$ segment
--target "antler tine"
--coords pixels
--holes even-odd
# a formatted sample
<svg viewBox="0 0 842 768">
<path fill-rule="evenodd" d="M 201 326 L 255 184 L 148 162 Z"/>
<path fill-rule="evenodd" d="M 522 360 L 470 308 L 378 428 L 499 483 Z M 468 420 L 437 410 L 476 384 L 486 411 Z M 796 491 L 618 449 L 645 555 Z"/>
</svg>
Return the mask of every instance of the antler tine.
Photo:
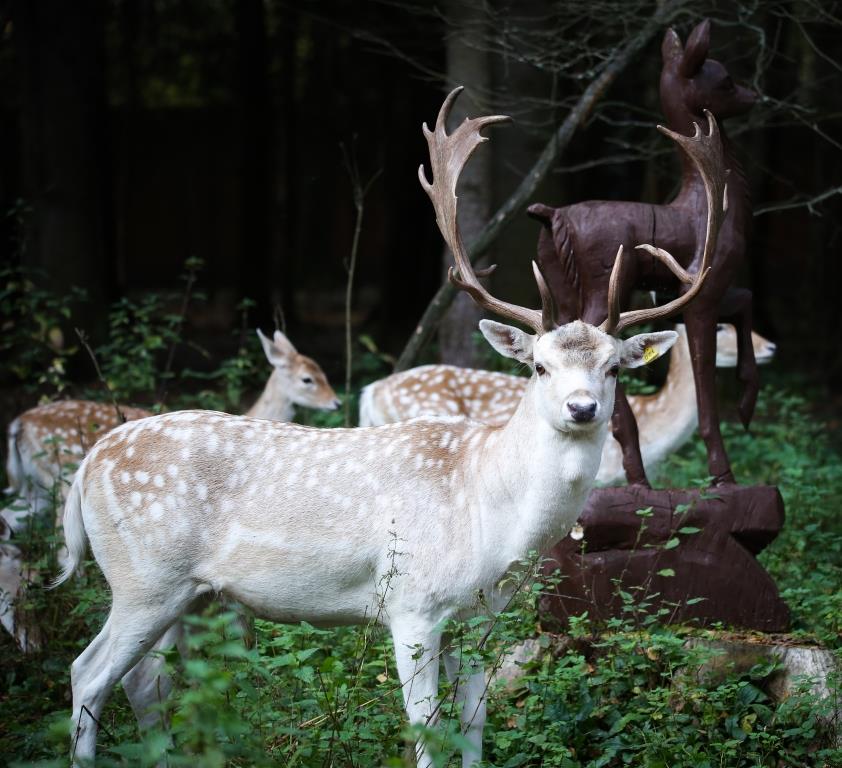
<svg viewBox="0 0 842 768">
<path fill-rule="evenodd" d="M 710 111 L 704 110 L 708 125 L 707 136 L 694 121 L 694 136 L 688 137 L 677 133 L 663 126 L 657 126 L 660 131 L 680 145 L 696 166 L 704 184 L 707 200 L 707 222 L 705 243 L 700 273 L 708 266 L 724 216 L 728 208 L 727 193 L 727 178 L 730 171 L 725 168 L 724 152 L 717 122 Z"/>
<path fill-rule="evenodd" d="M 428 143 L 433 182 L 427 180 L 422 164 L 418 171 L 419 181 L 433 203 L 439 228 L 445 241 L 453 254 L 456 265 L 448 270 L 448 279 L 458 288 L 465 291 L 481 306 L 494 313 L 520 322 L 540 334 L 548 330 L 546 317 L 555 317 L 545 298 L 549 293 L 542 277 L 539 283 L 544 311 L 533 310 L 496 299 L 481 285 L 478 278 L 489 274 L 492 268 L 475 272 L 469 260 L 458 229 L 456 188 L 460 173 L 478 145 L 488 140 L 479 133 L 485 126 L 510 120 L 507 116 L 497 115 L 466 119 L 449 136 L 446 131 L 446 122 L 454 102 L 463 89 L 460 85 L 445 98 L 437 118 L 434 131 L 423 125 L 423 131 Z"/>
<path fill-rule="evenodd" d="M 538 264 L 532 260 L 533 274 L 538 288 L 542 303 L 542 308 L 541 312 L 542 320 L 542 327 L 544 331 L 548 332 L 559 326 L 557 307 L 554 297 L 546 282 Z"/>
<path fill-rule="evenodd" d="M 619 300 L 619 284 L 622 268 L 624 249 L 622 243 L 618 249 L 612 269 L 609 281 L 609 287 L 607 305 L 608 311 L 608 315 L 606 319 L 599 328 L 605 332 L 611 334 L 615 332 L 620 318 Z"/>
<path fill-rule="evenodd" d="M 710 270 L 710 261 L 727 207 L 727 177 L 722 144 L 717 124 L 712 114 L 705 109 L 709 129 L 707 135 L 694 122 L 694 135 L 688 137 L 659 125 L 658 129 L 681 146 L 697 168 L 704 184 L 707 201 L 707 224 L 701 263 L 695 276 L 684 270 L 668 252 L 650 245 L 637 246 L 661 260 L 679 279 L 690 287 L 683 295 L 663 306 L 618 313 L 616 289 L 612 293 L 612 286 L 619 283 L 619 270 L 616 261 L 612 274 L 609 289 L 609 307 L 608 318 L 600 328 L 606 332 L 615 334 L 630 326 L 653 320 L 665 318 L 677 313 L 699 293 Z"/>
<path fill-rule="evenodd" d="M 694 277 L 681 267 L 681 266 L 669 252 L 663 249 L 647 244 L 641 244 L 634 247 L 637 250 L 643 250 L 649 253 L 658 259 L 673 272 L 680 281 L 686 284 L 692 284 Z"/>
</svg>

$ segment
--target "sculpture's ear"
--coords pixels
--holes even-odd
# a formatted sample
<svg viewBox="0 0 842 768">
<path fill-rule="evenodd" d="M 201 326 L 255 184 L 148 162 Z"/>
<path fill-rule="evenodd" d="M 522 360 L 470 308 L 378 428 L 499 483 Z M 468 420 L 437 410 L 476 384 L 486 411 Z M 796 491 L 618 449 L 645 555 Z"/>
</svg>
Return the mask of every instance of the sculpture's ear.
<svg viewBox="0 0 842 768">
<path fill-rule="evenodd" d="M 684 49 L 680 37 L 673 28 L 669 28 L 664 36 L 661 49 L 663 64 L 677 68 L 680 64 L 684 53 Z"/>
<path fill-rule="evenodd" d="M 708 55 L 710 44 L 710 19 L 705 19 L 693 29 L 687 40 L 680 68 L 680 74 L 684 77 L 689 79 L 695 76 L 701 68 Z"/>
<path fill-rule="evenodd" d="M 535 203 L 527 208 L 527 214 L 532 218 L 544 225 L 549 229 L 551 229 L 553 213 L 556 209 L 539 203 Z"/>
<path fill-rule="evenodd" d="M 289 365 L 294 357 L 297 353 L 294 347 L 288 339 L 281 331 L 277 330 L 274 332 L 274 336 L 271 340 L 264 335 L 260 329 L 256 330 L 267 359 L 271 365 L 281 367 Z"/>
<path fill-rule="evenodd" d="M 492 347 L 498 352 L 505 357 L 514 359 L 531 366 L 533 359 L 533 348 L 536 337 L 512 326 L 489 320 L 484 319 L 479 322 L 480 331 Z"/>
<path fill-rule="evenodd" d="M 622 341 L 622 347 L 620 351 L 620 366 L 626 368 L 635 368 L 653 361 L 662 355 L 671 348 L 678 338 L 678 334 L 674 331 L 659 332 L 640 334 Z"/>
</svg>

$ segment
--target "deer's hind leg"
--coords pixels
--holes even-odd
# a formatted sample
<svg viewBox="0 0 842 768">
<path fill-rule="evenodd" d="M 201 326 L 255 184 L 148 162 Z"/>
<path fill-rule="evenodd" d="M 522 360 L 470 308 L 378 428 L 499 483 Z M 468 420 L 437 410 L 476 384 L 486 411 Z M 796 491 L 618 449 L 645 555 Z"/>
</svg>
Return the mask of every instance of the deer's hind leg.
<svg viewBox="0 0 842 768">
<path fill-rule="evenodd" d="M 103 708 L 114 686 L 156 642 L 170 625 L 176 620 L 191 602 L 193 595 L 164 594 L 137 596 L 115 591 L 111 612 L 102 630 L 71 666 L 71 679 L 73 695 L 72 754 L 75 765 L 82 761 L 92 761 L 95 757 L 98 726 Z"/>
<path fill-rule="evenodd" d="M 468 768 L 480 762 L 482 757 L 482 737 L 486 716 L 486 699 L 487 687 L 484 670 L 481 664 L 469 661 L 464 664 L 459 649 L 443 654 L 445 668 L 448 680 L 456 685 L 456 701 L 461 704 L 460 719 L 463 735 L 470 745 L 463 748 L 462 761 L 463 768 Z"/>
<path fill-rule="evenodd" d="M 123 687 L 141 730 L 146 730 L 158 724 L 167 725 L 160 713 L 152 710 L 153 705 L 162 705 L 170 696 L 173 686 L 172 679 L 165 671 L 165 661 L 161 653 L 176 647 L 184 657 L 184 623 L 179 619 L 170 626 L 153 645 L 151 652 L 144 655 L 122 678 Z"/>
</svg>

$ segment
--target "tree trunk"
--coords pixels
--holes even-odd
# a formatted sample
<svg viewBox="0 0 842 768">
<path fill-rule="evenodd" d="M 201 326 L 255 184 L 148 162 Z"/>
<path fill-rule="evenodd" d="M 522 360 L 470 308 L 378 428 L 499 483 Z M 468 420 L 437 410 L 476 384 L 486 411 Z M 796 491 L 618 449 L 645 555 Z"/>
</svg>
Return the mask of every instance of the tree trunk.
<svg viewBox="0 0 842 768">
<path fill-rule="evenodd" d="M 69 3 L 62 0 L 26 0 L 14 8 L 15 38 L 22 77 L 21 127 L 24 194 L 32 209 L 22 261 L 23 265 L 45 271 L 48 287 L 62 294 L 71 284 L 86 288 L 89 299 L 76 321 L 90 330 L 103 315 L 101 308 L 109 297 L 114 280 L 111 255 L 109 179 L 104 64 L 104 4 L 91 0 Z"/>
<path fill-rule="evenodd" d="M 460 124 L 467 117 L 489 112 L 479 107 L 474 99 L 481 100 L 491 92 L 491 70 L 489 58 L 483 44 L 488 37 L 482 7 L 471 0 L 450 0 L 447 4 L 447 19 L 451 26 L 447 40 L 447 64 L 448 90 L 457 85 L 465 85 L 466 91 L 454 105 L 448 130 Z M 488 221 L 491 210 L 491 184 L 492 172 L 491 153 L 486 149 L 479 149 L 460 176 L 459 193 L 459 224 L 463 239 L 467 245 L 477 239 Z M 454 300 L 439 329 L 440 355 L 442 363 L 471 367 L 480 366 L 480 354 L 472 338 L 483 312 L 467 294 L 461 293 Z M 454 261 L 449 249 L 445 248 L 443 256 L 444 274 Z M 481 260 L 476 266 L 482 267 L 485 263 Z"/>
<path fill-rule="evenodd" d="M 269 208 L 272 195 L 274 167 L 272 139 L 272 113 L 268 87 L 266 28 L 263 0 L 238 0 L 236 6 L 237 46 L 243 204 L 243 228 L 239 278 L 241 295 L 250 297 L 257 302 L 255 317 L 258 324 L 270 328 L 272 322 L 273 262 L 270 246 Z"/>
</svg>

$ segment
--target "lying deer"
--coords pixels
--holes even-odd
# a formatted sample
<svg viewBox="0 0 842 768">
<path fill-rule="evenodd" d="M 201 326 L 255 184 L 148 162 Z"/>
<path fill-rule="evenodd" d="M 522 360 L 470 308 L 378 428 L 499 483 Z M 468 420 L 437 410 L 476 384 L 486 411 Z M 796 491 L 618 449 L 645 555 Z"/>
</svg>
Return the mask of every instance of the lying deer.
<svg viewBox="0 0 842 768">
<path fill-rule="evenodd" d="M 97 440 L 124 421 L 135 420 L 153 415 L 151 411 L 125 406 L 116 407 L 106 403 L 78 400 L 63 400 L 35 407 L 25 412 L 12 421 L 7 430 L 8 443 L 7 474 L 10 486 L 7 492 L 19 495 L 26 503 L 26 507 L 13 512 L 4 509 L 2 514 L 12 532 L 19 530 L 26 517 L 55 502 L 56 480 L 63 476 L 68 485 L 72 482 L 73 468 Z M 314 360 L 299 353 L 283 333 L 276 330 L 271 340 L 258 329 L 257 333 L 272 371 L 261 394 L 245 415 L 257 418 L 285 421 L 292 420 L 295 405 L 316 409 L 335 410 L 341 404 L 320 366 Z"/>
<path fill-rule="evenodd" d="M 434 183 L 419 169 L 420 182 L 433 202 L 439 226 L 458 266 L 448 277 L 484 308 L 527 326 L 532 332 L 484 319 L 479 328 L 494 349 L 529 366 L 534 373 L 512 418 L 501 428 L 457 418 L 426 419 L 360 429 L 317 429 L 200 411 L 167 414 L 121 425 L 98 442 L 79 467 L 65 510 L 64 528 L 70 559 L 58 582 L 66 580 L 83 561 L 87 541 L 113 593 L 111 611 L 103 629 L 72 665 L 73 747 L 77 761 L 94 759 L 98 722 L 111 689 L 174 622 L 204 595 L 222 595 L 239 601 L 269 620 L 325 625 L 380 622 L 391 631 L 406 710 L 412 723 L 434 723 L 440 656 L 449 674 L 459 675 L 459 660 L 441 639 L 444 620 L 485 613 L 484 601 L 499 602 L 501 579 L 532 550 L 540 551 L 567 533 L 580 512 L 596 474 L 612 408 L 617 373 L 621 367 L 637 367 L 665 352 L 678 337 L 672 330 L 619 339 L 621 329 L 680 310 L 705 283 L 706 258 L 686 295 L 662 307 L 620 314 L 612 291 L 609 318 L 600 328 L 580 322 L 557 326 L 550 294 L 536 265 L 533 269 L 543 301 L 540 311 L 498 301 L 483 288 L 471 267 L 458 231 L 455 189 L 462 168 L 481 141 L 480 129 L 508 118 L 493 116 L 467 120 L 448 136 L 444 124 L 460 88 L 445 99 L 432 132 L 426 126 Z M 468 746 L 462 751 L 465 766 L 480 760 L 485 707 L 483 670 L 473 666 L 457 689 Z M 710 180 L 713 245 L 725 188 L 715 163 Z M 676 137 L 688 152 L 705 156 L 716 151 L 716 137 Z M 433 764 L 421 740 L 415 748 L 419 767 Z"/>
<path fill-rule="evenodd" d="M 18 416 L 8 427 L 7 474 L 11 493 L 19 495 L 21 503 L 0 511 L 5 539 L 22 529 L 30 516 L 63 502 L 64 488 L 72 482 L 76 465 L 97 441 L 124 421 L 132 421 L 153 415 L 150 411 L 121 405 L 119 411 L 112 405 L 92 401 L 66 400 L 35 407 Z M 298 353 L 286 336 L 278 330 L 270 340 L 258 328 L 257 333 L 272 371 L 261 394 L 246 415 L 254 418 L 287 421 L 292 418 L 295 405 L 334 411 L 341 404 L 321 368 L 313 359 Z M 23 651 L 35 650 L 35 626 L 15 626 L 14 600 L 21 590 L 20 568 L 15 569 L 12 555 L 0 550 L 0 593 L 2 599 L 0 620 L 18 640 Z"/>
<path fill-rule="evenodd" d="M 373 426 L 424 416 L 461 416 L 501 427 L 513 414 L 528 384 L 528 378 L 503 373 L 444 365 L 426 365 L 388 376 L 364 388 L 360 401 L 360 426 Z M 671 351 L 668 373 L 664 386 L 655 394 L 630 396 L 629 402 L 640 432 L 640 448 L 647 473 L 688 440 L 698 425 L 695 385 L 685 325 L 680 324 L 675 327 L 680 337 Z M 600 485 L 614 484 L 624 481 L 621 447 L 614 438 L 608 438 L 604 446 L 596 483 Z M 734 368 L 738 361 L 737 331 L 733 325 L 720 324 L 717 329 L 716 364 L 718 368 Z M 774 357 L 775 345 L 757 333 L 751 333 L 754 355 L 758 363 L 767 364 Z"/>
<path fill-rule="evenodd" d="M 613 262 L 603 245 L 606 240 L 630 246 L 646 240 L 656 247 L 635 250 L 630 254 L 618 288 L 624 306 L 633 288 L 670 291 L 683 290 L 674 270 L 665 270 L 656 249 L 667 249 L 685 269 L 698 270 L 706 237 L 704 230 L 705 187 L 699 169 L 685 154 L 681 154 L 682 172 L 680 191 L 668 205 L 621 201 L 586 201 L 556 209 L 536 203 L 528 211 L 544 225 L 538 244 L 538 259 L 560 306 L 562 319 L 580 318 L 592 324 L 605 319 L 605 304 Z M 758 391 L 758 376 L 751 353 L 750 291 L 729 290 L 743 257 L 751 222 L 751 207 L 748 184 L 736 153 L 723 131 L 724 163 L 729 170 L 729 210 L 712 257 L 712 275 L 697 299 L 684 314 L 694 369 L 701 436 L 707 448 L 709 473 L 721 483 L 735 482 L 720 431 L 715 388 L 715 329 L 720 317 L 742 316 L 738 375 L 745 388 L 739 409 L 744 425 L 749 423 Z M 751 90 L 735 84 L 725 66 L 708 56 L 710 45 L 710 22 L 705 20 L 690 33 L 685 46 L 673 29 L 668 30 L 662 43 L 663 66 L 660 83 L 661 104 L 670 129 L 686 134 L 708 109 L 719 121 L 749 111 L 757 97 Z M 623 446 L 626 470 L 630 483 L 647 484 L 638 446 L 636 425 L 622 390 L 618 392 L 613 432 Z"/>
</svg>

